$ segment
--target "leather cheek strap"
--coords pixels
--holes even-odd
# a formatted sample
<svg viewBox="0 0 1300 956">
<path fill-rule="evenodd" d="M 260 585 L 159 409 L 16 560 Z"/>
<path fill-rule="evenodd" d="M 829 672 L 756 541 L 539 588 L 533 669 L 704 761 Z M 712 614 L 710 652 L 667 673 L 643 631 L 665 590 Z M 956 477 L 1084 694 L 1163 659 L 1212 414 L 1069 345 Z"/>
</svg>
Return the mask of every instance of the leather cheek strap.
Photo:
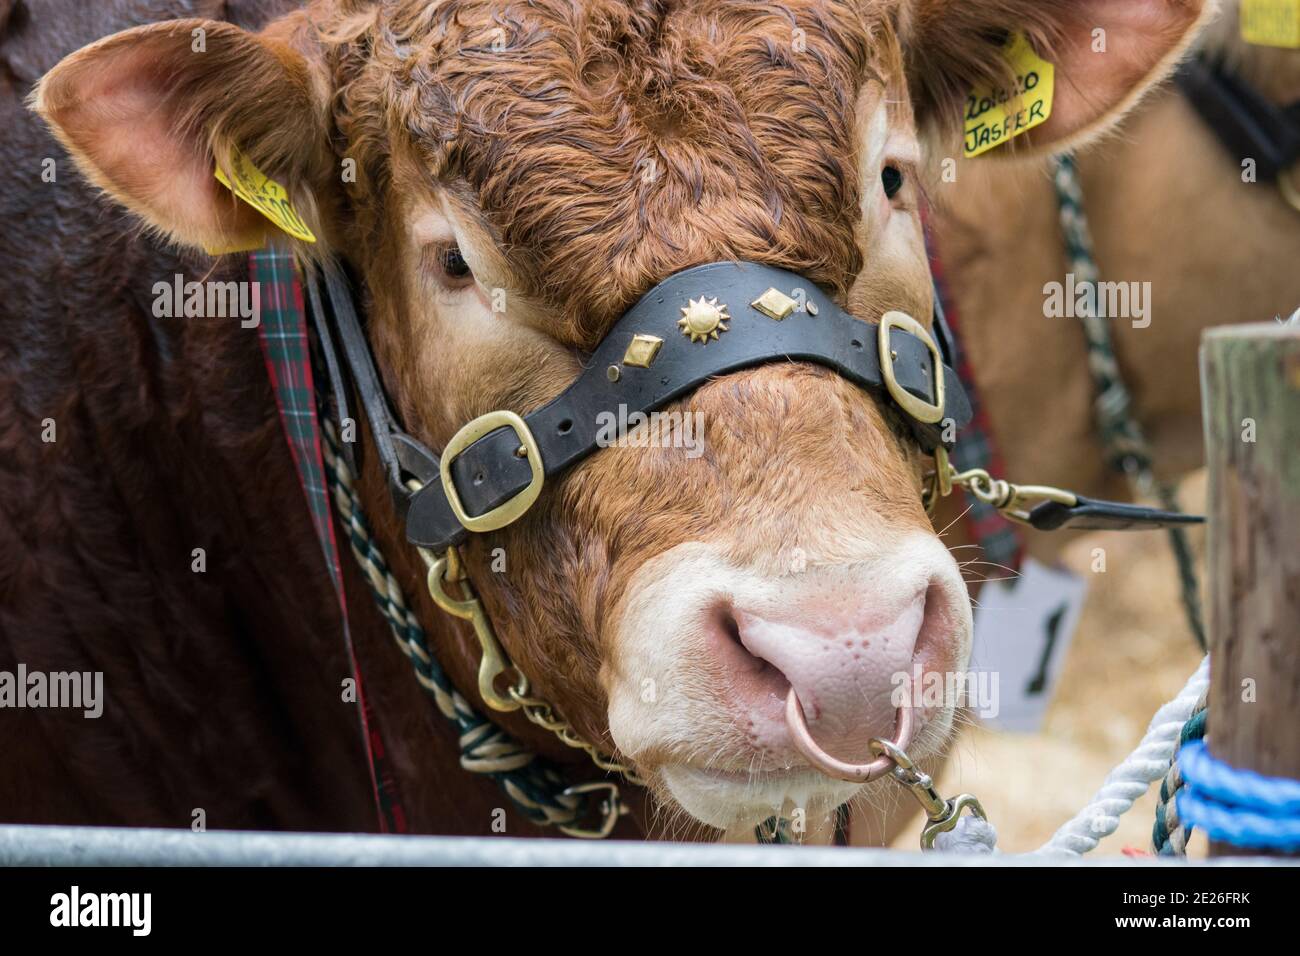
<svg viewBox="0 0 1300 956">
<path fill-rule="evenodd" d="M 1227 69 L 1224 64 L 1201 56 L 1187 61 L 1174 77 L 1177 83 L 1235 160 L 1255 159 L 1258 179 L 1267 182 L 1276 179 L 1300 160 L 1300 102 L 1284 107 L 1276 105 Z"/>
<path fill-rule="evenodd" d="M 925 451 L 948 446 L 971 417 L 971 407 L 956 373 L 942 363 L 937 348 L 907 328 L 891 327 L 887 330 L 889 368 L 881 367 L 880 326 L 852 317 L 809 281 L 787 271 L 749 263 L 725 263 L 704 265 L 674 275 L 650 291 L 616 325 L 594 352 L 589 366 L 569 388 L 549 404 L 522 419 L 527 434 L 491 415 L 479 420 L 488 431 L 461 449 L 455 438 L 448 447 L 454 454 L 446 469 L 463 515 L 479 517 L 539 490 L 543 479 L 560 473 L 607 443 L 613 425 L 619 432 L 632 416 L 658 410 L 716 378 L 746 368 L 777 362 L 807 362 L 827 367 L 855 384 L 904 407 L 909 403 L 934 411 L 935 422 L 919 421 L 911 410 L 903 416 Z M 428 483 L 410 499 L 406 520 L 409 541 L 439 551 L 462 541 L 468 533 L 441 480 Z M 679 325 L 692 302 L 715 303 L 727 314 L 706 338 L 690 337 Z M 752 304 L 771 289 L 800 306 L 778 319 Z M 538 467 L 527 443 L 534 442 L 542 464 Z"/>
</svg>

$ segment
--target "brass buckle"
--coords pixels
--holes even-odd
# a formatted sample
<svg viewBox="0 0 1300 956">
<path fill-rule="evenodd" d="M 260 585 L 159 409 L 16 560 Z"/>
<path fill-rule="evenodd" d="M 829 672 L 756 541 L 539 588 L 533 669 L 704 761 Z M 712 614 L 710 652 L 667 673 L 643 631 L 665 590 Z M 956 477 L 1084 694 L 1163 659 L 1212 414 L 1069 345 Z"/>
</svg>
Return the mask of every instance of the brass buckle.
<svg viewBox="0 0 1300 956">
<path fill-rule="evenodd" d="M 442 485 L 453 513 L 464 528 L 475 533 L 493 531 L 511 524 L 525 513 L 539 497 L 544 481 L 544 468 L 538 444 L 524 420 L 512 411 L 497 410 L 476 418 L 461 428 L 447 444 L 443 451 L 440 463 Z M 479 516 L 471 516 L 466 513 L 455 486 L 451 473 L 451 465 L 464 450 L 478 440 L 501 427 L 509 427 L 514 431 L 529 462 L 531 473 L 530 483 L 511 499 Z"/>
<path fill-rule="evenodd" d="M 883 316 L 878 327 L 878 343 L 881 372 L 888 392 L 898 405 L 914 419 L 925 424 L 935 424 L 943 419 L 945 402 L 943 365 L 942 356 L 937 345 L 928 331 L 912 317 L 902 312 L 890 311 Z M 913 395 L 898 383 L 894 369 L 895 358 L 890 345 L 890 330 L 898 328 L 911 334 L 922 341 L 932 355 L 936 402 L 932 405 Z"/>
</svg>

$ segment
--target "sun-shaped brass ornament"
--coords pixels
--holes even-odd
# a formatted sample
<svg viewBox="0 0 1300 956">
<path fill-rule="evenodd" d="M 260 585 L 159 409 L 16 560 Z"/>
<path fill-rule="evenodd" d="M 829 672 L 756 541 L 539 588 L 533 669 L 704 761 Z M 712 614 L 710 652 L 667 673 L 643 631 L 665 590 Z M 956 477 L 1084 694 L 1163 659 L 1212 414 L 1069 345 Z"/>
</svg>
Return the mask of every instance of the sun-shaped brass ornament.
<svg viewBox="0 0 1300 956">
<path fill-rule="evenodd" d="M 688 306 L 681 309 L 683 317 L 677 322 L 683 333 L 688 336 L 692 342 L 707 342 L 710 338 L 717 341 L 719 333 L 728 331 L 728 327 L 725 323 L 731 319 L 725 304 L 719 305 L 716 297 L 706 299 L 703 295 L 698 299 L 690 299 Z"/>
</svg>

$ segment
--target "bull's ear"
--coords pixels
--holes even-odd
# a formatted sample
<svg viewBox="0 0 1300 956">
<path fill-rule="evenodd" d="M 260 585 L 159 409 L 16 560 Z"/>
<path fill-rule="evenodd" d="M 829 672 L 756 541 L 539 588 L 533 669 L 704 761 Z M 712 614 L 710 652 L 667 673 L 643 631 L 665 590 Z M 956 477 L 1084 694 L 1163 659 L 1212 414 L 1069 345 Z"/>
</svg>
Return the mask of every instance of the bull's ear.
<svg viewBox="0 0 1300 956">
<path fill-rule="evenodd" d="M 43 78 L 31 101 L 90 180 L 157 229 L 179 243 L 219 251 L 260 246 L 278 228 L 213 178 L 215 162 L 227 169 L 236 149 L 268 176 L 286 187 L 293 208 L 314 232 L 320 233 L 318 192 L 327 188 L 333 167 L 326 130 L 328 92 L 320 72 L 297 47 L 290 32 L 252 34 L 230 24 L 204 20 L 178 20 L 145 26 L 115 34 L 68 56 Z"/>
<path fill-rule="evenodd" d="M 1166 75 L 1217 6 L 1215 0 L 901 0 L 899 29 L 910 88 L 920 127 L 952 144 L 962 133 L 968 109 L 973 90 L 1006 90 L 1014 73 L 1002 52 L 1007 40 L 1021 34 L 1035 53 L 1055 66 L 1055 91 L 1049 119 L 1010 141 L 1017 152 L 1071 148 L 1110 126 L 1151 87 Z"/>
</svg>

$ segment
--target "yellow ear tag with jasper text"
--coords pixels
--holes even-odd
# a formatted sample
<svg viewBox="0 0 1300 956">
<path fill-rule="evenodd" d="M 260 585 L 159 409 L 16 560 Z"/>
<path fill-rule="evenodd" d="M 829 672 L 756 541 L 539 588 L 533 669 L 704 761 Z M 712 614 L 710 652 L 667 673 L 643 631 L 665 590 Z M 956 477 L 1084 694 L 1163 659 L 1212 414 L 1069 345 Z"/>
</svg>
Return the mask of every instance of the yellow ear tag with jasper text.
<svg viewBox="0 0 1300 956">
<path fill-rule="evenodd" d="M 290 236 L 308 242 L 315 243 L 317 239 L 290 203 L 287 191 L 282 185 L 266 176 L 241 152 L 235 148 L 230 155 L 230 178 L 218 164 L 215 170 L 215 178 Z"/>
<path fill-rule="evenodd" d="M 1055 82 L 1055 65 L 1038 56 L 1024 34 L 1015 34 L 1003 48 L 1001 54 L 1015 73 L 1014 85 L 995 89 L 973 89 L 967 98 L 964 127 L 964 155 L 968 158 L 979 156 L 1046 122 L 1052 112 Z"/>
<path fill-rule="evenodd" d="M 1257 45 L 1300 49 L 1300 0 L 1243 0 L 1240 13 L 1241 35 L 1246 42 Z"/>
</svg>

